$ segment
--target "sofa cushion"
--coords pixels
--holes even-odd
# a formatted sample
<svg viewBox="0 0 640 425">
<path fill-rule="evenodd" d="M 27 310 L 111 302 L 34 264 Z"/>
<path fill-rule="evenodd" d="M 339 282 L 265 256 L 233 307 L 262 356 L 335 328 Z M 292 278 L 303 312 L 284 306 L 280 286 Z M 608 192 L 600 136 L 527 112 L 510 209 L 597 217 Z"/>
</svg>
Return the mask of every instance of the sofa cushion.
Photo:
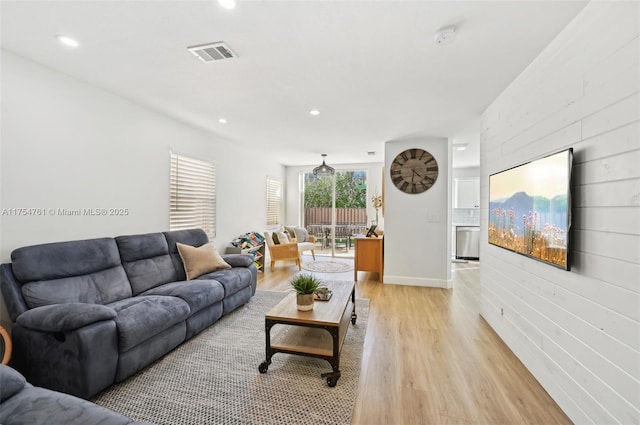
<svg viewBox="0 0 640 425">
<path fill-rule="evenodd" d="M 254 263 L 254 256 L 250 254 L 226 254 L 221 256 L 227 263 L 233 267 L 248 267 Z"/>
<path fill-rule="evenodd" d="M 125 271 L 130 281 L 132 289 L 133 295 L 137 295 L 149 289 L 162 284 L 178 280 L 178 275 L 170 255 L 166 238 L 162 233 L 152 233 L 140 235 L 120 236 L 115 239 L 120 253 Z"/>
<path fill-rule="evenodd" d="M 314 250 L 315 248 L 315 243 L 309 242 L 301 242 L 303 243 L 298 243 L 298 247 L 300 252 L 311 250 Z"/>
<path fill-rule="evenodd" d="M 0 422 L 4 424 L 54 424 L 77 425 L 98 424 L 121 425 L 134 423 L 129 418 L 83 399 L 59 392 L 53 391 L 43 388 L 29 386 L 3 404 L 0 410 Z"/>
<path fill-rule="evenodd" d="M 45 244 L 19 248 L 12 252 L 12 270 L 18 282 L 29 285 L 22 287 L 22 294 L 27 305 L 32 308 L 39 306 L 65 302 L 83 302 L 104 304 L 131 296 L 131 287 L 122 267 L 119 253 L 115 242 L 111 237 L 95 239 Z"/>
<path fill-rule="evenodd" d="M 220 283 L 214 280 L 199 280 L 194 280 L 175 282 L 165 284 L 151 289 L 141 295 L 161 295 L 178 297 L 188 303 L 191 311 L 190 317 L 196 312 L 201 310 L 223 300 L 224 296 L 224 288 Z"/>
<path fill-rule="evenodd" d="M 8 366 L 0 364 L 0 403 L 11 397 L 24 388 L 26 384 L 26 380 L 20 373 Z"/>
<path fill-rule="evenodd" d="M 166 239 L 162 233 L 149 233 L 147 234 L 120 236 L 115 238 L 120 254 L 122 261 L 129 262 L 168 254 L 168 247 Z"/>
<path fill-rule="evenodd" d="M 198 247 L 186 245 L 181 243 L 177 243 L 178 250 L 183 262 L 186 276 L 188 280 L 194 279 L 204 274 L 216 271 L 222 269 L 229 269 L 232 267 L 225 262 L 217 251 L 214 244 L 210 242 Z"/>
<path fill-rule="evenodd" d="M 251 285 L 251 272 L 249 268 L 233 268 L 229 269 L 221 270 L 201 276 L 197 279 L 213 279 L 219 282 L 224 288 L 225 298 Z"/>
<path fill-rule="evenodd" d="M 79 328 L 97 322 L 105 320 L 111 320 L 116 317 L 116 313 L 113 309 L 103 305 L 80 303 L 66 303 L 62 304 L 50 305 L 31 309 L 19 316 L 16 322 L 25 328 L 45 332 L 65 332 Z"/>
<path fill-rule="evenodd" d="M 167 241 L 170 256 L 171 256 L 178 278 L 175 280 L 185 280 L 186 276 L 182 260 L 178 252 L 177 245 L 178 242 L 184 244 L 197 247 L 209 242 L 207 235 L 202 229 L 189 229 L 183 230 L 165 232 L 163 233 Z"/>
<path fill-rule="evenodd" d="M 116 323 L 118 334 L 120 352 L 124 352 L 178 323 L 186 320 L 190 313 L 189 305 L 183 300 L 178 297 L 149 295 L 147 296 L 139 296 L 115 302 L 107 305 L 117 311 Z"/>
<path fill-rule="evenodd" d="M 17 279 L 21 282 L 48 280 L 85 275 L 115 267 L 121 264 L 120 256 L 114 238 L 100 238 L 87 240 L 53 243 L 25 247 L 14 250 L 11 255 L 13 271 Z"/>
<path fill-rule="evenodd" d="M 129 298 L 132 294 L 131 288 L 125 272 L 121 265 L 115 267 L 84 275 L 31 282 L 24 284 L 21 289 L 24 300 L 30 308 L 48 305 L 73 302 L 82 303 L 107 304 L 119 300 Z"/>
</svg>

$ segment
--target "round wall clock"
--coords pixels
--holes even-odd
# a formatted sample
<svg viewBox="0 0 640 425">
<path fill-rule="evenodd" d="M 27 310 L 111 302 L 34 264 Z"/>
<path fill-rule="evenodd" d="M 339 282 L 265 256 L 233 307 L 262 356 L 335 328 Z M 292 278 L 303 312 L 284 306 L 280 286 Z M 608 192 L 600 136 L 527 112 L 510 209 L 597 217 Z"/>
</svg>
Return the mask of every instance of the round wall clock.
<svg viewBox="0 0 640 425">
<path fill-rule="evenodd" d="M 433 155 L 426 151 L 418 148 L 412 148 L 399 153 L 392 162 L 390 168 L 390 177 L 394 185 L 403 192 L 410 194 L 418 194 L 426 191 L 433 186 L 438 176 L 438 165 L 436 160 Z"/>
</svg>

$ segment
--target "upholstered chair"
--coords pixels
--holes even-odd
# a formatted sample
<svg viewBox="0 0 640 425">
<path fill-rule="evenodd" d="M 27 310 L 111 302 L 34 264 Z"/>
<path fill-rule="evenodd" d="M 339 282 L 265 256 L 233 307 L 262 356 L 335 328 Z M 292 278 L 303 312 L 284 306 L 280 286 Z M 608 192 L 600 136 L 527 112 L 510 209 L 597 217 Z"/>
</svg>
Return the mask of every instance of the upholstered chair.
<svg viewBox="0 0 640 425">
<path fill-rule="evenodd" d="M 307 230 L 303 228 L 295 226 L 286 226 L 284 227 L 290 236 L 292 242 L 297 242 L 300 254 L 302 254 L 306 251 L 311 251 L 311 254 L 315 262 L 315 250 L 316 240 L 315 236 L 309 234 Z"/>
<path fill-rule="evenodd" d="M 274 233 L 265 230 L 265 238 L 270 255 L 271 267 L 271 271 L 274 271 L 275 263 L 276 261 L 287 260 L 292 260 L 296 262 L 299 270 L 301 270 L 300 255 L 299 247 L 297 242 L 291 242 L 287 239 L 286 243 L 275 243 L 274 238 Z M 277 233 L 275 233 L 275 238 L 280 242 Z"/>
</svg>

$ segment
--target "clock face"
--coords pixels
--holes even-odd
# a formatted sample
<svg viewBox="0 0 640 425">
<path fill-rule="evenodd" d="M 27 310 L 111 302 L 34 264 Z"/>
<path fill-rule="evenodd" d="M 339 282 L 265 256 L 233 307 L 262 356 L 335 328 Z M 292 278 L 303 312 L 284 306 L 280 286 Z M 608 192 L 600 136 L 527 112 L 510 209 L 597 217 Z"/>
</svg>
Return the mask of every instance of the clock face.
<svg viewBox="0 0 640 425">
<path fill-rule="evenodd" d="M 391 164 L 390 169 L 390 177 L 394 185 L 403 192 L 410 194 L 418 194 L 426 191 L 433 186 L 438 176 L 438 165 L 436 160 L 430 153 L 418 148 L 412 148 L 404 151 L 397 155 Z"/>
</svg>

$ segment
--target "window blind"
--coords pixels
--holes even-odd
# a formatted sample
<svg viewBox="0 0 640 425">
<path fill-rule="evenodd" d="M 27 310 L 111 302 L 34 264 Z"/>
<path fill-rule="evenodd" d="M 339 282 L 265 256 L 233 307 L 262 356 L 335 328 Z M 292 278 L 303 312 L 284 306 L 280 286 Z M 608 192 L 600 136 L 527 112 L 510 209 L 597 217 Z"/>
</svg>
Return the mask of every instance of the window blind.
<svg viewBox="0 0 640 425">
<path fill-rule="evenodd" d="M 267 227 L 274 226 L 282 224 L 281 221 L 282 189 L 282 182 L 268 178 L 267 177 L 266 206 Z"/>
<path fill-rule="evenodd" d="M 180 155 L 171 153 L 170 180 L 170 230 L 179 230 L 195 228 L 202 228 L 210 238 L 214 238 L 216 233 L 216 177 L 214 164 Z"/>
</svg>

